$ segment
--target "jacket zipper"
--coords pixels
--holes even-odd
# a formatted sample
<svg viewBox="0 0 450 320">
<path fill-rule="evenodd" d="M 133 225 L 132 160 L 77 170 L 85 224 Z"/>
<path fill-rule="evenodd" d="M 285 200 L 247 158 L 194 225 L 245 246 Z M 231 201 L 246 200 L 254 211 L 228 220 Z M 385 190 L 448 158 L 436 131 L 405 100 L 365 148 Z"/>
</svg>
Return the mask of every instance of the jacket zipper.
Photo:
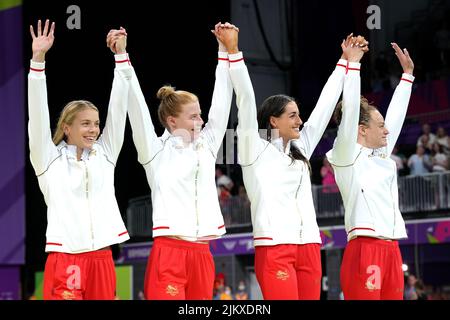
<svg viewBox="0 0 450 320">
<path fill-rule="evenodd" d="M 295 200 L 297 211 L 299 215 L 300 219 L 300 239 L 302 239 L 303 223 L 302 215 L 301 214 L 300 210 L 298 206 L 298 195 L 301 185 L 303 177 L 303 171 L 302 169 L 299 182 L 295 195 Z"/>
<path fill-rule="evenodd" d="M 196 236 L 198 239 L 199 229 L 199 222 L 198 203 L 198 182 L 199 164 L 199 160 L 197 157 L 197 166 L 195 176 L 195 203 L 196 219 L 197 225 L 196 232 Z"/>
<path fill-rule="evenodd" d="M 94 249 L 94 236 L 93 227 L 92 216 L 90 211 L 89 198 L 89 177 L 87 165 L 85 161 L 83 161 L 83 162 L 85 166 L 85 191 L 86 199 L 88 204 L 88 208 L 90 221 L 90 228 L 92 245 L 92 249 Z"/>
</svg>

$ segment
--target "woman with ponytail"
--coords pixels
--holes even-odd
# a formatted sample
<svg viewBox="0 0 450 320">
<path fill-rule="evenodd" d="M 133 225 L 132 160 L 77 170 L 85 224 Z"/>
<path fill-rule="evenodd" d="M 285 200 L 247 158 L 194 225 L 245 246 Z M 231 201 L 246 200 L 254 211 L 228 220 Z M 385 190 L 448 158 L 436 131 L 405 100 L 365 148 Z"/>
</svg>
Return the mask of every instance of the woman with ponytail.
<svg viewBox="0 0 450 320">
<path fill-rule="evenodd" d="M 170 86 L 164 86 L 158 90 L 157 96 L 160 101 L 158 116 L 161 123 L 165 128 L 164 134 L 158 138 L 155 132 L 147 105 L 135 74 L 132 79 L 129 98 L 129 116 L 133 133 L 133 138 L 138 154 L 138 160 L 144 167 L 152 195 L 153 244 L 150 254 L 145 275 L 144 292 L 146 299 L 205 300 L 212 300 L 215 271 L 214 263 L 209 247 L 209 240 L 216 239 L 225 233 L 225 227 L 218 200 L 215 183 L 215 164 L 217 155 L 227 128 L 229 114 L 231 106 L 232 88 L 229 76 L 229 68 L 242 59 L 242 53 L 238 51 L 238 29 L 230 24 L 222 25 L 218 23 L 213 33 L 223 35 L 223 42 L 219 44 L 218 63 L 216 69 L 216 79 L 208 121 L 204 127 L 199 100 L 196 95 L 186 91 L 178 90 Z"/>
<path fill-rule="evenodd" d="M 413 76 L 414 64 L 406 48 L 402 50 L 396 43 L 390 43 L 403 69 L 403 73 L 396 88 L 384 118 L 377 108 L 361 95 L 360 82 L 345 84 L 343 91 L 343 100 L 337 105 L 335 113 L 339 128 L 332 148 L 326 155 L 334 170 L 336 181 L 340 191 L 345 209 L 345 228 L 348 241 L 341 264 L 340 281 L 345 300 L 403 300 L 404 282 L 401 253 L 399 247 L 398 240 L 407 238 L 406 228 L 399 206 L 396 164 L 390 157 L 401 131 L 405 119 L 415 77 Z"/>
<path fill-rule="evenodd" d="M 121 216 L 114 193 L 114 169 L 123 142 L 126 119 L 126 108 L 129 83 L 130 67 L 128 63 L 122 63 L 126 54 L 126 34 L 124 29 L 115 39 L 115 45 L 117 49 L 115 70 L 106 123 L 101 135 L 98 110 L 91 102 L 80 100 L 67 103 L 61 114 L 52 140 L 51 136 L 50 121 L 47 100 L 47 92 L 45 70 L 45 54 L 53 45 L 55 24 L 46 20 L 43 31 L 39 20 L 36 35 L 32 26 L 30 26 L 33 53 L 28 78 L 29 143 L 31 161 L 48 208 L 45 250 L 48 254 L 44 274 L 43 299 L 71 300 L 92 299 L 114 299 L 116 282 L 114 265 L 110 245 L 127 241 L 129 237 Z"/>
<path fill-rule="evenodd" d="M 362 38 L 356 39 L 349 35 L 342 45 L 343 54 L 335 69 L 329 78 L 309 119 L 304 125 L 294 98 L 284 95 L 277 95 L 267 98 L 257 112 L 252 85 L 244 64 L 245 73 L 229 70 L 235 92 L 238 109 L 238 156 L 243 172 L 244 183 L 250 199 L 255 251 L 255 271 L 264 299 L 320 299 L 321 287 L 321 257 L 320 248 L 321 240 L 313 202 L 310 177 L 311 171 L 309 160 L 325 129 L 333 113 L 334 108 L 341 94 L 345 78 L 359 77 L 359 62 L 364 52 L 368 50 L 366 41 Z"/>
</svg>

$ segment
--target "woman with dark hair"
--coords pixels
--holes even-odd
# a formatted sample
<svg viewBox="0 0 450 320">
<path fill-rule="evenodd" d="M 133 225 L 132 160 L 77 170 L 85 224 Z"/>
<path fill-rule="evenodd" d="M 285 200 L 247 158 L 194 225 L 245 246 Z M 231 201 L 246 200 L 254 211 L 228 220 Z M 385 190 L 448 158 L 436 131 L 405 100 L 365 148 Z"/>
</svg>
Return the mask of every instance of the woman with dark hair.
<svg viewBox="0 0 450 320">
<path fill-rule="evenodd" d="M 302 122 L 297 104 L 293 98 L 285 95 L 277 95 L 267 98 L 257 112 L 254 94 L 248 72 L 240 73 L 235 70 L 229 70 L 236 94 L 239 122 L 237 129 L 238 143 L 238 154 L 243 173 L 244 182 L 251 202 L 251 210 L 255 251 L 255 271 L 265 299 L 319 299 L 321 290 L 321 259 L 320 248 L 321 240 L 316 218 L 311 188 L 309 160 L 327 125 L 342 91 L 344 78 L 350 78 L 349 82 L 359 82 L 359 62 L 367 48 L 367 43 L 362 37 L 356 39 L 350 36 L 341 44 L 343 54 L 334 71 L 328 80 L 310 117 L 301 130 Z M 261 138 L 258 133 L 258 127 L 265 137 Z M 241 69 L 247 67 L 243 63 Z"/>
</svg>

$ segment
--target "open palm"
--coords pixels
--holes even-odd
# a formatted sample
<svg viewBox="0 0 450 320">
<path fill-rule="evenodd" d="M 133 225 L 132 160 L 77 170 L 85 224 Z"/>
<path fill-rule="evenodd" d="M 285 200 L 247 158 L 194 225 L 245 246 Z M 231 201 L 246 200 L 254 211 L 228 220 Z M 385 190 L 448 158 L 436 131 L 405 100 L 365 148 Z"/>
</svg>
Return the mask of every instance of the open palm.
<svg viewBox="0 0 450 320">
<path fill-rule="evenodd" d="M 33 26 L 30 25 L 30 31 L 32 38 L 32 49 L 33 53 L 41 53 L 45 54 L 52 46 L 54 41 L 54 36 L 55 22 L 52 23 L 49 30 L 49 24 L 50 24 L 49 20 L 46 20 L 43 32 L 42 30 L 41 21 L 39 19 L 37 29 L 37 36 L 34 31 Z"/>
<path fill-rule="evenodd" d="M 395 51 L 395 55 L 396 55 L 402 67 L 404 72 L 407 73 L 412 74 L 414 69 L 414 64 L 411 58 L 407 49 L 403 49 L 403 52 L 400 48 L 396 43 L 391 43 L 392 46 Z"/>
</svg>

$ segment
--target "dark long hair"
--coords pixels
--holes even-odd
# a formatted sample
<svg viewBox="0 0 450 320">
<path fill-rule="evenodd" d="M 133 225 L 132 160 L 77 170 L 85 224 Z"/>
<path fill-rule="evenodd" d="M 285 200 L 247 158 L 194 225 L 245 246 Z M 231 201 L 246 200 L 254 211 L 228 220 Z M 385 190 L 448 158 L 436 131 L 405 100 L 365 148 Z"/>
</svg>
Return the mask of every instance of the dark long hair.
<svg viewBox="0 0 450 320">
<path fill-rule="evenodd" d="M 295 102 L 295 99 L 291 97 L 284 95 L 281 94 L 268 97 L 262 104 L 258 111 L 257 117 L 259 129 L 266 130 L 267 141 L 271 142 L 271 130 L 273 129 L 270 123 L 270 117 L 280 117 L 285 111 L 287 104 L 291 102 Z M 311 173 L 311 166 L 309 161 L 301 152 L 297 146 L 291 143 L 289 155 L 292 159 L 292 164 L 296 160 L 303 161 L 307 166 L 310 173 Z"/>
</svg>

